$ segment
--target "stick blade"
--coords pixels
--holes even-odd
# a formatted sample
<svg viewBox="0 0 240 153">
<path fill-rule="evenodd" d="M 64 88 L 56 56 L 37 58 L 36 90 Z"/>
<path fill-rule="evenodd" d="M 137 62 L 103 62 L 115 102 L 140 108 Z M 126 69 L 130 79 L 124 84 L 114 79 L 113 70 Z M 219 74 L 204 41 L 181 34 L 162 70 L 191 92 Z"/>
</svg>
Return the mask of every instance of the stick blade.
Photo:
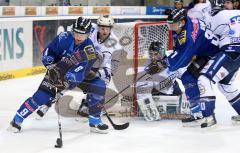
<svg viewBox="0 0 240 153">
<path fill-rule="evenodd" d="M 61 138 L 57 138 L 55 148 L 62 148 L 63 144 L 62 139 Z"/>
<path fill-rule="evenodd" d="M 113 124 L 113 128 L 116 130 L 123 130 L 129 127 L 130 123 L 128 122 L 126 123 L 125 123 L 121 125 Z"/>
</svg>

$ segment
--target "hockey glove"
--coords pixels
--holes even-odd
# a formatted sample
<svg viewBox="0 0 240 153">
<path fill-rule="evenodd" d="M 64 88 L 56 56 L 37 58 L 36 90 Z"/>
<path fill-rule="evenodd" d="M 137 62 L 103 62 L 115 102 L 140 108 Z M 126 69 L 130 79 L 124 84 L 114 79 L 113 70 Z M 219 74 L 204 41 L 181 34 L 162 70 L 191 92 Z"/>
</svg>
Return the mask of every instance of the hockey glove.
<svg viewBox="0 0 240 153">
<path fill-rule="evenodd" d="M 43 56 L 42 57 L 42 62 L 44 66 L 48 66 L 49 65 L 54 64 L 54 60 L 55 62 L 54 57 L 47 55 Z"/>
<path fill-rule="evenodd" d="M 86 76 L 85 79 L 88 80 L 92 80 L 96 78 L 96 73 L 92 70 L 90 70 Z"/>
<path fill-rule="evenodd" d="M 145 70 L 148 74 L 153 75 L 160 72 L 166 68 L 167 67 L 165 63 L 161 62 L 153 62 L 149 64 L 145 69 Z"/>
<path fill-rule="evenodd" d="M 61 78 L 58 68 L 54 65 L 56 64 L 54 64 L 46 66 L 47 70 L 47 74 L 49 77 L 49 79 L 50 83 L 55 84 L 59 82 L 60 76 Z"/>
</svg>

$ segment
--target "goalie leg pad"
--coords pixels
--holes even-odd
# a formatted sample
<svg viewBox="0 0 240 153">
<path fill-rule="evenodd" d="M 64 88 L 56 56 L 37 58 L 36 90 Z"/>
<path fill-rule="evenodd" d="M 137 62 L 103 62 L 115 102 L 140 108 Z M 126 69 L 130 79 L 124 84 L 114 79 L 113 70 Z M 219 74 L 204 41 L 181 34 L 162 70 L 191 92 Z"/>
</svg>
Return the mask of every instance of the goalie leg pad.
<svg viewBox="0 0 240 153">
<path fill-rule="evenodd" d="M 137 102 L 140 110 L 143 115 L 143 116 L 146 121 L 152 121 L 161 120 L 160 115 L 154 101 L 151 96 L 151 94 L 141 94 L 141 96 L 145 95 L 144 97 L 146 98 L 141 98 L 139 94 L 138 97 L 138 98 Z"/>
</svg>

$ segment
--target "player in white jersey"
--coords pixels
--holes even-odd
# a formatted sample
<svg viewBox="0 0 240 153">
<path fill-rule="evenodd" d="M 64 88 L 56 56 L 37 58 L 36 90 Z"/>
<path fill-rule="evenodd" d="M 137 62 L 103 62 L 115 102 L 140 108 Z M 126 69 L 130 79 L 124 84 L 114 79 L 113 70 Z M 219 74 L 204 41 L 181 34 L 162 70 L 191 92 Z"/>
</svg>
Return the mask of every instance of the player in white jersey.
<svg viewBox="0 0 240 153">
<path fill-rule="evenodd" d="M 201 72 L 201 74 L 198 80 L 203 83 L 198 86 L 204 87 L 200 96 L 200 104 L 201 102 L 203 116 L 206 118 L 206 122 L 201 126 L 209 126 L 216 121 L 213 122 L 212 114 L 214 114 L 215 104 L 215 100 L 210 97 L 214 97 L 214 93 L 212 89 L 212 83 L 218 83 L 219 88 L 224 95 L 237 113 L 239 115 L 231 117 L 233 121 L 240 123 L 240 89 L 234 86 L 234 82 L 239 69 L 240 63 L 240 10 L 222 10 L 212 17 L 211 25 L 211 29 L 215 35 L 219 36 L 219 46 L 220 50 L 208 63 Z"/>
<path fill-rule="evenodd" d="M 167 97 L 166 99 L 167 101 L 171 101 L 174 103 L 178 103 L 179 101 L 179 96 L 182 95 L 182 92 L 177 82 L 176 83 L 176 78 L 180 78 L 182 73 L 181 70 L 175 71 L 176 72 L 171 72 L 170 73 L 168 69 L 165 69 L 158 73 L 158 69 L 154 70 L 155 69 L 151 70 L 151 66 L 155 64 L 152 63 L 157 63 L 162 61 L 162 60 L 165 56 L 165 49 L 162 43 L 157 41 L 151 43 L 149 49 L 149 56 L 150 60 L 147 63 L 148 66 L 145 69 L 146 73 L 149 73 L 143 78 L 137 82 L 137 102 L 140 110 L 143 115 L 145 120 L 148 121 L 153 121 L 160 120 L 161 118 L 159 112 L 158 107 L 154 101 L 152 95 L 152 91 L 153 89 L 157 90 L 159 96 L 162 97 Z M 160 65 L 162 64 L 157 64 Z"/>
<path fill-rule="evenodd" d="M 90 38 L 93 42 L 96 49 L 99 54 L 99 61 L 94 64 L 96 65 L 92 66 L 97 69 L 97 76 L 99 76 L 101 78 L 108 84 L 111 78 L 112 69 L 111 65 L 112 61 L 112 56 L 113 52 L 122 50 L 122 46 L 120 45 L 119 40 L 116 35 L 112 32 L 113 24 L 114 26 L 114 21 L 112 17 L 108 16 L 102 16 L 97 20 L 97 24 L 92 24 L 92 30 L 90 36 Z"/>
<path fill-rule="evenodd" d="M 192 18 L 197 18 L 204 21 L 207 25 L 208 25 L 208 24 L 211 20 L 211 13 L 212 9 L 211 4 L 209 0 L 193 0 L 194 7 L 188 10 L 188 16 Z"/>
</svg>

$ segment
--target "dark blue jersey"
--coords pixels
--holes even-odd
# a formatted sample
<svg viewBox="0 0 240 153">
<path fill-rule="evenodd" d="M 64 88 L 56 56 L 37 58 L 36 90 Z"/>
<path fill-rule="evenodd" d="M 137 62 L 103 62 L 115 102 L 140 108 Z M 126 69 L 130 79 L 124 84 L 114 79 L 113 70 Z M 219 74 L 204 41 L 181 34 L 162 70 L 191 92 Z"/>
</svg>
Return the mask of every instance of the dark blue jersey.
<svg viewBox="0 0 240 153">
<path fill-rule="evenodd" d="M 187 66 L 194 56 L 211 56 L 215 55 L 218 51 L 219 50 L 218 45 L 218 38 L 208 29 L 207 29 L 205 24 L 203 21 L 196 19 L 192 19 L 188 17 L 187 16 L 187 21 L 182 31 L 178 34 L 176 34 L 176 39 L 175 50 L 169 57 L 168 55 L 167 61 L 169 65 L 169 70 L 171 71 L 175 71 L 180 68 Z"/>
<path fill-rule="evenodd" d="M 88 69 L 92 66 L 96 59 L 96 54 L 94 46 L 91 40 L 88 37 L 85 41 L 78 45 L 75 45 L 75 41 L 72 32 L 62 32 L 49 44 L 47 48 L 45 48 L 43 52 L 43 56 L 52 56 L 54 59 L 55 63 L 56 63 L 62 59 L 64 57 L 69 57 L 75 53 L 77 52 L 80 54 L 82 61 L 87 61 L 88 63 L 87 69 Z"/>
</svg>

